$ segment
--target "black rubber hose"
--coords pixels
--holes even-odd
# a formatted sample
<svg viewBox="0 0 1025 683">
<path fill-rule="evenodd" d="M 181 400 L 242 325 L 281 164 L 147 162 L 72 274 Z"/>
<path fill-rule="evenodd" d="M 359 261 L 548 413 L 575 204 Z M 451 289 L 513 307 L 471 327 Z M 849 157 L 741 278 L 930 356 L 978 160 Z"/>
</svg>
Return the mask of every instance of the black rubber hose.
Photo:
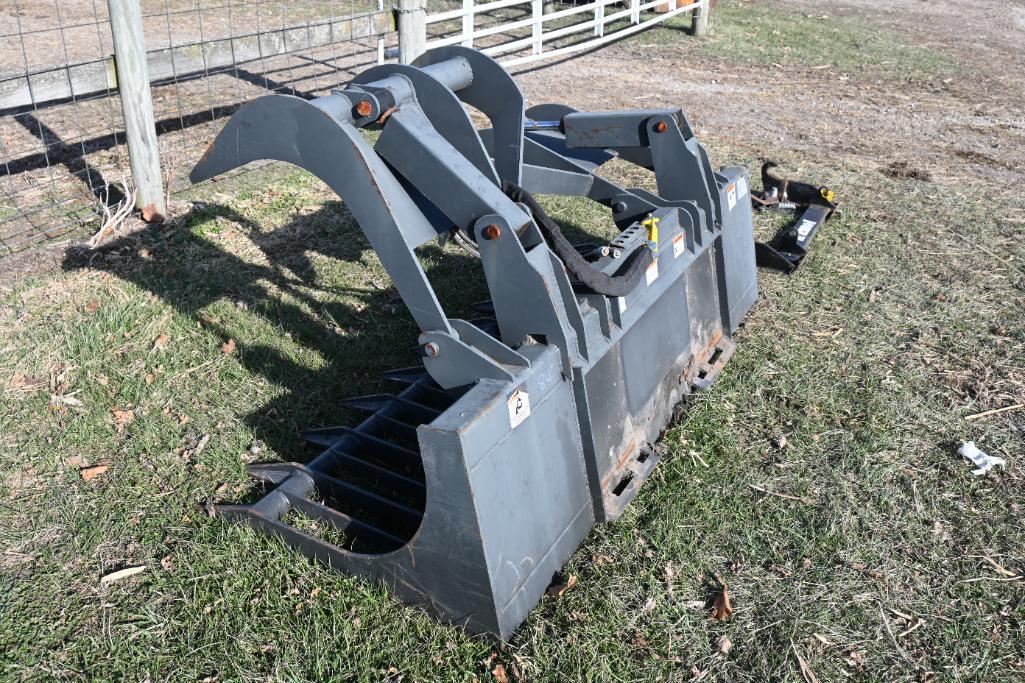
<svg viewBox="0 0 1025 683">
<path fill-rule="evenodd" d="M 653 256 L 652 251 L 647 248 L 636 249 L 629 255 L 615 275 L 608 275 L 589 263 L 564 236 L 559 225 L 547 215 L 531 194 L 522 188 L 508 181 L 503 181 L 502 188 L 506 195 L 515 202 L 521 203 L 528 208 L 549 246 L 561 260 L 571 275 L 582 284 L 595 293 L 616 297 L 625 296 L 634 290 L 640 282 L 647 267 L 651 264 Z"/>
</svg>

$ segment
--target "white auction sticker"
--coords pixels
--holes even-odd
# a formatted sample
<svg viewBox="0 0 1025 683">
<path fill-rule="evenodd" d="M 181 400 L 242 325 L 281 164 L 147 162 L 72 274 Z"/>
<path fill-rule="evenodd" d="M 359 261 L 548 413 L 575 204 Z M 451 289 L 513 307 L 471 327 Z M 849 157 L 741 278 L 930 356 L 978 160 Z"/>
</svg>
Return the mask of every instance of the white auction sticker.
<svg viewBox="0 0 1025 683">
<path fill-rule="evenodd" d="M 659 275 L 658 268 L 658 262 L 656 257 L 646 269 L 646 284 L 650 285 L 657 279 Z"/>
<path fill-rule="evenodd" d="M 728 207 L 731 211 L 734 208 L 737 202 L 737 188 L 736 183 L 731 183 L 727 188 L 727 193 Z"/>
<path fill-rule="evenodd" d="M 627 302 L 625 297 L 618 297 L 618 309 L 620 314 L 624 313 L 627 309 Z"/>
<path fill-rule="evenodd" d="M 680 233 L 674 237 L 672 241 L 673 247 L 673 252 L 674 258 L 677 258 L 683 253 L 685 245 L 684 234 Z"/>
<path fill-rule="evenodd" d="M 798 229 L 798 239 L 803 242 L 808 235 L 817 224 L 814 220 L 804 219 Z"/>
<path fill-rule="evenodd" d="M 508 400 L 508 404 L 511 426 L 514 429 L 526 419 L 530 414 L 530 406 L 528 393 L 522 390 L 516 390 Z"/>
<path fill-rule="evenodd" d="M 748 191 L 747 181 L 744 176 L 740 176 L 736 182 L 737 188 L 737 193 L 739 198 L 745 197 Z"/>
</svg>

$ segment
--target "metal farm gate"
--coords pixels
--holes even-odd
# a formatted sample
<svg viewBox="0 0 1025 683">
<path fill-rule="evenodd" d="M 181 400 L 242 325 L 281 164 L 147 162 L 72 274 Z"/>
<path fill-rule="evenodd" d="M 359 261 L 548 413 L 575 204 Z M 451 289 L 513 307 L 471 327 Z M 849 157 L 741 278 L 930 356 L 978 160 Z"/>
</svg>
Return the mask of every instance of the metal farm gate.
<svg viewBox="0 0 1025 683">
<path fill-rule="evenodd" d="M 425 49 L 457 44 L 479 49 L 508 67 L 594 48 L 638 32 L 684 13 L 695 13 L 695 33 L 703 32 L 700 24 L 706 20 L 708 0 L 595 0 L 591 2 L 566 2 L 562 0 L 497 0 L 490 2 L 463 0 L 458 6 L 427 14 L 428 36 Z"/>
</svg>

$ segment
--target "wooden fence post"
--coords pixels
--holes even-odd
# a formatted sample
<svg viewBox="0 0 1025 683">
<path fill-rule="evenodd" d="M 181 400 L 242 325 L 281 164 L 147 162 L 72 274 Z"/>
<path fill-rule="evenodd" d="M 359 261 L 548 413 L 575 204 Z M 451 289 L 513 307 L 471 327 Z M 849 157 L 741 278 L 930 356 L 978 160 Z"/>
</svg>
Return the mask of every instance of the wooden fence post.
<svg viewBox="0 0 1025 683">
<path fill-rule="evenodd" d="M 709 26 L 710 4 L 710 0 L 701 0 L 701 5 L 693 10 L 692 18 L 693 16 L 692 32 L 694 36 L 700 36 L 705 35 L 708 31 Z"/>
<path fill-rule="evenodd" d="M 166 215 L 166 206 L 150 87 L 139 0 L 108 0 L 108 4 L 115 57 L 115 67 L 125 126 L 131 170 L 136 190 L 136 204 L 146 222 L 162 222 Z"/>
<path fill-rule="evenodd" d="M 399 61 L 404 64 L 409 64 L 426 51 L 426 19 L 425 0 L 398 0 L 397 19 L 399 37 Z"/>
</svg>

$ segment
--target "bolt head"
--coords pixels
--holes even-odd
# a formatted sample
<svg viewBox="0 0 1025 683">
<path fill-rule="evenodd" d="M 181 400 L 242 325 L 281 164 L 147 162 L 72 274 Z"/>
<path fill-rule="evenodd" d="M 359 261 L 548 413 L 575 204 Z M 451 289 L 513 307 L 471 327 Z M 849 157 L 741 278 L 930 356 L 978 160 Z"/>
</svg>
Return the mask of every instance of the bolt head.
<svg viewBox="0 0 1025 683">
<path fill-rule="evenodd" d="M 656 132 L 661 133 L 667 131 L 667 124 L 663 121 L 659 121 L 655 124 L 654 128 Z"/>
<path fill-rule="evenodd" d="M 423 346 L 423 350 L 426 356 L 431 357 L 437 357 L 440 353 L 440 348 L 438 344 L 434 342 L 429 342 Z"/>
<path fill-rule="evenodd" d="M 483 231 L 483 235 L 486 239 L 491 240 L 497 239 L 501 234 L 501 230 L 499 226 L 495 224 L 490 224 L 485 227 Z"/>
</svg>

